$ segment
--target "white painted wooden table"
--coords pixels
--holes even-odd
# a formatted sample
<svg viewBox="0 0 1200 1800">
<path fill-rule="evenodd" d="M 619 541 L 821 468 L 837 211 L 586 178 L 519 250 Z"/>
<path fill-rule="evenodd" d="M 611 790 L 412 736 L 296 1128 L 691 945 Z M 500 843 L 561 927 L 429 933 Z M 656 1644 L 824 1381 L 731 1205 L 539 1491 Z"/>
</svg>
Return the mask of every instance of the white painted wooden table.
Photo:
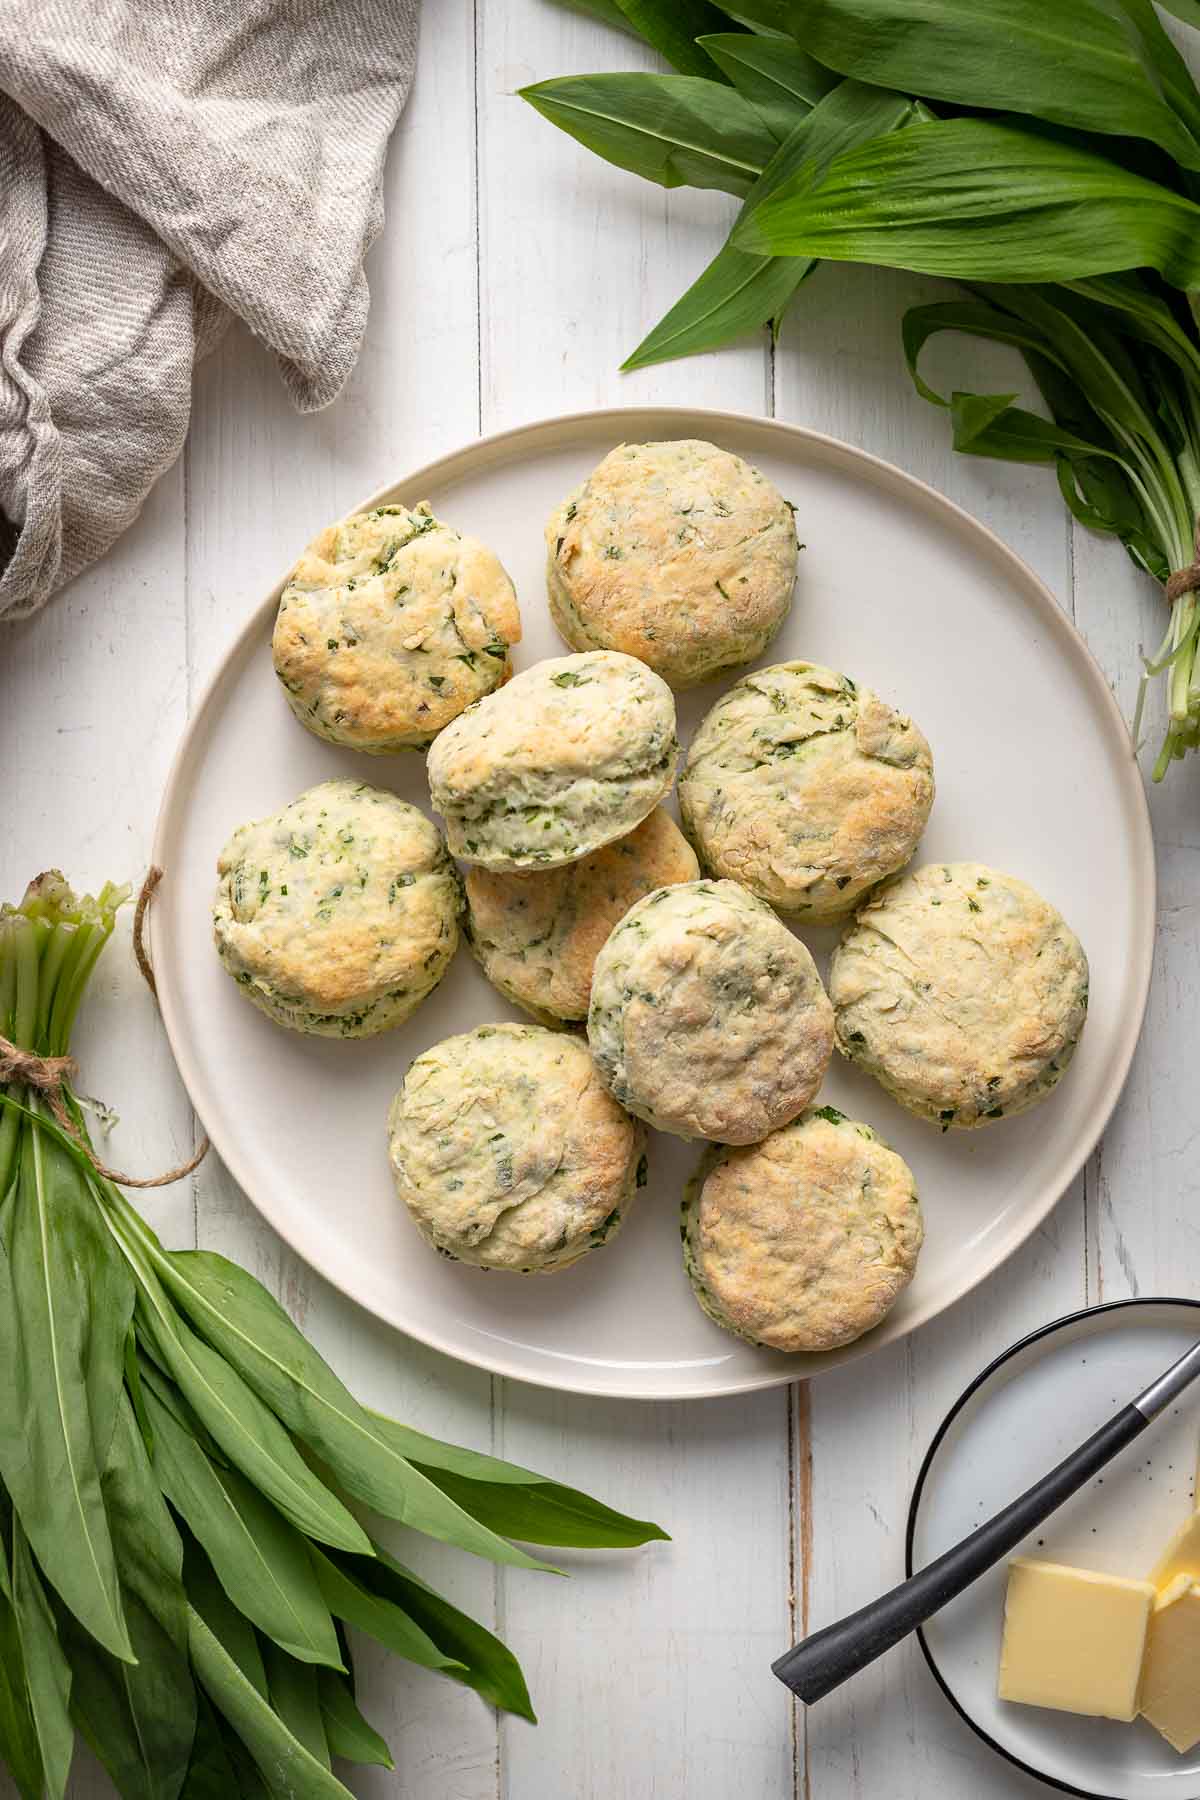
<svg viewBox="0 0 1200 1800">
<path fill-rule="evenodd" d="M 421 1565 L 508 1638 L 524 1662 L 542 1725 L 499 1720 L 470 1692 L 369 1653 L 360 1659 L 364 1707 L 390 1739 L 398 1768 L 357 1775 L 356 1792 L 432 1800 L 905 1800 L 1045 1793 L 988 1755 L 943 1703 L 911 1645 L 804 1718 L 768 1668 L 795 1632 L 848 1610 L 902 1575 L 902 1528 L 911 1480 L 940 1413 L 981 1362 L 1029 1327 L 1090 1300 L 1200 1287 L 1200 1173 L 1196 1084 L 1200 766 L 1193 762 L 1153 795 L 1162 884 L 1158 959 L 1147 1029 L 1124 1100 L 1093 1162 L 1034 1241 L 987 1285 L 901 1347 L 805 1386 L 705 1404 L 644 1405 L 559 1397 L 464 1369 L 376 1324 L 285 1250 L 211 1156 L 192 1180 L 145 1202 L 172 1243 L 215 1248 L 250 1265 L 366 1400 L 429 1430 L 543 1469 L 669 1528 L 674 1542 L 625 1555 L 571 1556 L 572 1582 L 503 1571 L 422 1542 Z M 664 194 L 585 155 L 513 96 L 521 84 L 556 74 L 643 63 L 639 46 L 541 0 L 428 0 L 415 90 L 391 154 L 386 233 L 371 255 L 372 316 L 361 363 L 342 400 L 318 417 L 297 418 L 263 349 L 238 330 L 200 372 L 187 451 L 117 550 L 29 624 L 0 637 L 0 766 L 5 770 L 0 886 L 12 898 L 43 865 L 61 863 L 76 884 L 141 876 L 167 767 L 196 695 L 243 617 L 317 528 L 386 480 L 479 434 L 577 407 L 655 401 L 768 412 L 860 443 L 932 482 L 988 523 L 1030 561 L 1078 621 L 1128 709 L 1138 641 L 1158 639 L 1161 603 L 1116 547 L 1071 529 L 1050 474 L 953 457 L 942 418 L 910 391 L 897 339 L 901 307 L 937 284 L 871 270 L 823 269 L 809 285 L 775 354 L 762 343 L 622 378 L 616 366 L 718 247 L 731 211 L 719 195 Z M 188 1155 L 196 1128 L 148 996 L 130 967 L 127 920 L 106 957 L 77 1042 L 84 1067 L 122 1113 L 110 1160 L 149 1172 Z M 1005 382 L 1014 376 L 1004 357 L 958 346 L 958 366 Z M 88 1798 L 110 1789 L 82 1758 L 73 1791 Z"/>
</svg>

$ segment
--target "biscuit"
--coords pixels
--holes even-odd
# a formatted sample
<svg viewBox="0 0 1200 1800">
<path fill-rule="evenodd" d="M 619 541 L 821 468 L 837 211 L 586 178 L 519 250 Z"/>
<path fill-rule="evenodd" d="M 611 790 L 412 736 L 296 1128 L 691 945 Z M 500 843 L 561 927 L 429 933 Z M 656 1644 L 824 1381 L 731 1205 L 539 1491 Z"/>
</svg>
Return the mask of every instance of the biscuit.
<svg viewBox="0 0 1200 1800">
<path fill-rule="evenodd" d="M 1024 883 L 975 862 L 924 865 L 885 884 L 860 910 L 832 958 L 830 983 L 839 1049 L 873 1076 L 907 1109 L 946 1128 L 971 1128 L 1021 1112 L 1046 1096 L 1063 1076 L 1086 1022 L 1089 965 L 1079 941 L 1055 909 Z"/>
<path fill-rule="evenodd" d="M 708 874 L 735 879 L 780 910 L 800 914 L 804 923 L 823 923 L 847 916 L 873 886 L 908 863 L 926 823 L 935 795 L 929 744 L 912 721 L 845 676 L 814 664 L 796 661 L 753 672 L 730 689 L 705 716 L 692 743 L 680 781 L 680 813 Z"/>
<path fill-rule="evenodd" d="M 653 809 L 672 785 L 677 757 L 674 699 L 666 684 L 633 657 L 602 651 L 543 661 L 520 673 L 504 688 L 470 708 L 443 731 L 429 753 L 428 770 L 433 807 L 444 816 L 450 848 L 455 855 L 495 870 L 526 870 L 566 865 L 631 832 Z"/>
<path fill-rule="evenodd" d="M 335 1037 L 366 1037 L 399 1025 L 439 983 L 456 950 L 463 902 L 460 879 L 435 826 L 417 809 L 393 795 L 347 778 L 320 783 L 269 817 L 241 826 L 230 838 L 218 861 L 219 882 L 213 906 L 214 937 L 221 960 L 249 1000 L 279 1023 L 302 1032 Z"/>
<path fill-rule="evenodd" d="M 705 1154 L 684 1195 L 682 1226 L 685 1265 L 699 1304 L 715 1323 L 754 1344 L 788 1352 L 823 1352 L 851 1343 L 880 1322 L 912 1279 L 924 1233 L 912 1171 L 867 1125 L 854 1122 L 830 1106 L 808 1112 L 749 1148 L 712 1148 Z"/>
<path fill-rule="evenodd" d="M 426 503 L 412 509 L 393 504 L 350 516 L 322 532 L 299 560 L 282 591 L 273 636 L 273 662 L 294 714 L 308 729 L 325 740 L 374 754 L 420 749 L 467 706 L 505 682 L 511 672 L 509 648 L 521 638 L 521 622 L 512 583 L 494 553 L 435 518 Z"/>
<path fill-rule="evenodd" d="M 833 1042 L 833 1013 L 809 952 L 765 904 L 731 881 L 701 881 L 662 888 L 636 904 L 616 927 L 596 958 L 588 1020 L 588 1041 L 604 1081 L 619 1103 L 652 1125 L 683 1137 L 702 1136 L 733 1144 L 753 1143 L 798 1114 L 814 1097 L 829 1061 Z"/>
<path fill-rule="evenodd" d="M 697 856 L 666 812 L 656 808 L 632 833 L 567 866 L 530 874 L 513 874 L 468 867 L 465 879 L 468 912 L 465 927 L 468 942 L 490 981 L 505 997 L 545 1024 L 576 1023 L 586 1019 L 595 957 L 612 929 L 636 901 L 659 887 L 698 878 Z"/>
<path fill-rule="evenodd" d="M 546 526 L 548 598 L 555 625 L 574 649 L 607 648 L 639 657 L 675 688 L 687 688 L 761 654 L 790 608 L 798 550 L 792 509 L 767 478 L 737 456 L 699 439 L 618 445 L 551 516 Z"/>
<path fill-rule="evenodd" d="M 437 1044 L 413 1062 L 388 1116 L 389 1154 L 398 1192 L 422 1236 L 445 1257 L 485 1268 L 534 1273 L 561 1269 L 614 1238 L 644 1176 L 644 1131 L 605 1092 L 581 1039 L 535 1026 L 511 1023 L 480 1027 Z"/>
</svg>

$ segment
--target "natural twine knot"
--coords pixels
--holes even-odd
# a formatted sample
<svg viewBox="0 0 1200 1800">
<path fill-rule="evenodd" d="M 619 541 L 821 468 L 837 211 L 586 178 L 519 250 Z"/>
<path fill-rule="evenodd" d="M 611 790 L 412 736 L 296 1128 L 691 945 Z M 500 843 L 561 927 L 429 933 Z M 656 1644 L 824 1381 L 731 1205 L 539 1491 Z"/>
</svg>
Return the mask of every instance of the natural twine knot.
<svg viewBox="0 0 1200 1800">
<path fill-rule="evenodd" d="M 1170 574 L 1165 584 L 1165 596 L 1168 602 L 1172 603 L 1184 594 L 1200 590 L 1200 518 L 1197 518 L 1193 549 L 1193 560 L 1189 565 Z"/>
<path fill-rule="evenodd" d="M 21 1048 L 0 1034 L 0 1086 L 16 1081 L 43 1094 L 56 1123 L 75 1141 L 99 1176 L 122 1186 L 144 1189 L 162 1187 L 178 1181 L 196 1169 L 209 1149 L 208 1135 L 202 1134 L 199 1150 L 190 1160 L 154 1178 L 135 1178 L 105 1166 L 83 1136 L 63 1099 L 63 1085 L 79 1072 L 73 1056 L 41 1056 Z M 155 976 L 144 944 L 144 925 L 149 904 L 164 874 L 160 866 L 150 867 L 138 896 L 133 923 L 133 946 L 138 968 L 157 999 Z"/>
</svg>

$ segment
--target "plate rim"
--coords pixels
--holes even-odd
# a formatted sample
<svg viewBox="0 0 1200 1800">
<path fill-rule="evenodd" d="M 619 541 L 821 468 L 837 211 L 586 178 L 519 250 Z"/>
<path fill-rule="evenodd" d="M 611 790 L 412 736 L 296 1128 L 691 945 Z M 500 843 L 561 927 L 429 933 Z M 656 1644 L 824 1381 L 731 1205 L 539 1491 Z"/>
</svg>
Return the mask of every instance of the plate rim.
<svg viewBox="0 0 1200 1800">
<path fill-rule="evenodd" d="M 1200 1299 L 1177 1295 L 1137 1295 L 1086 1306 L 1060 1316 L 1032 1330 L 997 1354 L 966 1386 L 951 1405 L 938 1426 L 923 1457 L 912 1491 L 906 1524 L 904 1554 L 905 1579 L 914 1575 L 913 1552 L 921 1501 L 937 1453 L 957 1418 L 975 1395 L 1010 1360 L 1033 1345 L 1085 1319 L 1145 1307 L 1179 1306 L 1200 1313 Z M 922 1625 L 914 1631 L 927 1667 L 942 1695 L 977 1737 L 1001 1758 L 1047 1787 L 1083 1800 L 1114 1800 L 1113 1796 L 1095 1788 L 1082 1788 L 1053 1776 L 1030 1764 L 992 1737 L 951 1689 L 929 1645 Z"/>
<path fill-rule="evenodd" d="M 662 435 L 747 429 L 778 435 L 873 474 L 881 484 L 968 534 L 1006 564 L 1048 628 L 1069 646 L 1084 678 L 1118 733 L 1128 736 L 1128 724 L 1099 664 L 1080 631 L 1035 570 L 998 535 L 947 495 L 888 460 L 832 435 L 761 414 L 700 407 L 645 405 L 586 409 L 541 418 L 478 437 L 387 483 L 348 509 L 347 514 L 387 503 L 398 492 L 449 479 L 456 465 L 491 458 L 519 443 L 610 425 L 620 440 L 633 421 L 653 421 Z M 768 1389 L 823 1373 L 825 1368 L 768 1369 L 727 1378 L 699 1390 L 665 1381 L 653 1390 L 609 1382 L 579 1386 L 563 1379 L 555 1364 L 533 1371 L 501 1354 L 478 1351 L 430 1330 L 405 1327 L 356 1295 L 344 1280 L 308 1256 L 304 1231 L 289 1220 L 286 1206 L 254 1192 L 237 1151 L 220 1127 L 214 1132 L 194 1096 L 205 1089 L 200 1063 L 186 1053 L 182 1023 L 169 975 L 168 936 L 162 912 L 148 914 L 150 954 L 161 964 L 158 1004 L 169 1044 L 189 1100 L 225 1166 L 253 1206 L 285 1243 L 335 1288 L 391 1328 L 467 1365 L 553 1391 L 627 1400 L 699 1400 Z M 873 1332 L 849 1346 L 830 1367 L 841 1367 L 909 1335 L 963 1299 L 1007 1261 L 1051 1213 L 1087 1161 L 1112 1116 L 1128 1076 L 1146 1015 L 1153 964 L 1157 910 L 1157 868 L 1145 782 L 1131 744 L 1125 788 L 1135 849 L 1133 892 L 1145 925 L 1132 955 L 1136 1004 L 1125 1014 L 1092 1122 L 1047 1180 L 1041 1205 L 987 1253 L 953 1291 L 915 1315 L 898 1336 L 877 1343 Z M 155 824 L 150 860 L 170 883 L 169 844 L 182 788 L 192 766 L 191 748 L 232 666 L 240 662 L 276 604 L 287 578 L 286 570 L 264 598 L 253 606 L 205 682 L 172 759 Z"/>
</svg>

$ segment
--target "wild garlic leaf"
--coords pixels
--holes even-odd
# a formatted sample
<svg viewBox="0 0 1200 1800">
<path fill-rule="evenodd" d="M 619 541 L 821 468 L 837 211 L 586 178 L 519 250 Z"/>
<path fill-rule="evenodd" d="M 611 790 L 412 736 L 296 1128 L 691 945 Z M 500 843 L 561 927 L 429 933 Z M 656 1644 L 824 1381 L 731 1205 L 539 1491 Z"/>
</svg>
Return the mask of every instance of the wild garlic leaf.
<svg viewBox="0 0 1200 1800">
<path fill-rule="evenodd" d="M 102 1483 L 120 1580 L 123 1606 L 137 1662 L 132 1665 L 110 1656 L 61 1608 L 60 1625 L 73 1673 L 71 1713 L 126 1800 L 175 1800 L 190 1760 L 195 1724 L 195 1690 L 187 1657 L 186 1603 L 182 1585 L 182 1545 L 151 1468 L 140 1429 L 127 1396 L 122 1396 Z"/>
<path fill-rule="evenodd" d="M 229 1760 L 235 1773 L 236 1785 L 234 1790 L 242 1800 L 273 1800 L 272 1792 L 245 1746 L 231 1726 L 226 1721 L 220 1721 L 220 1731 Z"/>
<path fill-rule="evenodd" d="M 779 318 L 799 286 L 819 264 L 813 259 L 751 256 L 726 243 L 691 286 L 621 365 L 622 370 L 629 371 L 683 356 L 715 350 Z"/>
<path fill-rule="evenodd" d="M 1195 27 L 1200 28 L 1200 0 L 1158 0 L 1164 11 Z"/>
<path fill-rule="evenodd" d="M 1095 422 L 1100 422 L 1105 441 L 1128 457 L 1141 456 L 1143 444 L 1155 445 L 1163 419 L 1136 353 L 1137 345 L 1124 340 L 1121 316 L 1094 304 L 1072 290 L 1055 287 L 979 284 L 974 290 L 1003 312 L 1015 314 L 1039 335 L 1041 348 L 1026 349 L 1026 358 L 1058 423 L 1096 438 Z M 1180 503 L 1184 539 L 1190 543 L 1192 511 L 1168 456 L 1147 477 L 1154 502 Z"/>
<path fill-rule="evenodd" d="M 1014 461 L 1051 462 L 1060 454 L 1115 455 L 1115 445 L 1080 437 L 1076 432 L 1014 405 L 1014 394 L 981 395 L 957 391 L 948 399 L 927 385 L 919 373 L 919 356 L 931 336 L 948 329 L 1005 343 L 1049 360 L 1056 347 L 1032 324 L 982 301 L 953 301 L 910 309 L 903 320 L 903 341 L 910 374 L 922 397 L 951 411 L 955 429 L 955 447 L 967 453 L 991 455 Z"/>
<path fill-rule="evenodd" d="M 633 26 L 614 0 L 558 0 L 560 4 L 577 13 L 597 19 L 630 35 L 636 35 Z"/>
<path fill-rule="evenodd" d="M 381 1766 L 390 1770 L 395 1766 L 387 1743 L 359 1711 L 349 1682 L 346 1677 L 328 1669 L 319 1669 L 317 1673 L 318 1693 L 327 1744 L 332 1755 L 363 1765 Z"/>
<path fill-rule="evenodd" d="M 775 152 L 776 141 L 753 106 L 731 87 L 696 77 L 631 72 L 555 78 L 520 90 L 520 95 L 548 119 L 606 161 L 668 188 L 686 185 L 744 195 Z"/>
<path fill-rule="evenodd" d="M 126 1391 L 133 1408 L 136 1421 L 148 1453 L 152 1452 L 153 1445 L 143 1404 L 140 1366 L 138 1361 L 136 1332 L 131 1322 L 126 1334 L 124 1357 L 124 1374 Z"/>
<path fill-rule="evenodd" d="M 1175 287 L 1200 286 L 1200 206 L 1154 182 L 1123 169 L 1090 150 L 1006 123 L 963 119 L 908 127 L 837 157 L 815 187 L 802 170 L 736 226 L 732 242 L 747 252 L 867 262 L 975 281 L 1055 282 L 1141 266 L 1156 268 Z"/>
<path fill-rule="evenodd" d="M 839 77 L 807 55 L 795 44 L 745 33 L 716 32 L 697 38 L 701 48 L 747 100 L 751 102 L 779 142 L 783 142 L 797 122 L 836 85 Z"/>
<path fill-rule="evenodd" d="M 706 270 L 622 366 L 631 369 L 670 358 L 715 349 L 750 330 L 779 319 L 798 288 L 817 265 L 815 259 L 754 257 L 735 247 L 731 238 Z M 879 134 L 901 128 L 912 118 L 912 104 L 904 97 L 848 80 L 837 83 L 794 127 L 747 196 L 740 217 L 744 218 L 800 170 L 815 182 L 836 155 Z"/>
<path fill-rule="evenodd" d="M 650 1522 L 631 1519 L 568 1487 L 536 1478 L 528 1484 L 468 1480 L 446 1470 L 425 1469 L 431 1480 L 467 1511 L 498 1533 L 549 1547 L 592 1548 L 628 1548 L 654 1540 L 669 1541 L 667 1534 Z"/>
<path fill-rule="evenodd" d="M 197 1717 L 190 1761 L 185 1779 L 178 1800 L 232 1800 L 239 1795 L 239 1779 L 222 1734 L 221 1724 L 202 1691 L 197 1697 Z M 245 1800 L 244 1788 L 239 1800 Z"/>
<path fill-rule="evenodd" d="M 312 1545 L 308 1551 L 327 1606 L 339 1618 L 377 1640 L 398 1655 L 423 1667 L 442 1673 L 460 1673 L 463 1667 L 453 1655 L 443 1652 L 431 1636 L 401 1606 L 362 1584 L 366 1564 L 329 1556 Z"/>
<path fill-rule="evenodd" d="M 919 359 L 927 341 L 942 331 L 955 331 L 996 341 L 1021 349 L 1048 353 L 1051 347 L 1040 332 L 1018 317 L 982 300 L 954 300 L 908 309 L 902 321 L 902 340 L 910 376 L 922 398 L 945 408 L 950 402 L 925 382 L 919 371 Z"/>
<path fill-rule="evenodd" d="M 722 5 L 722 9 L 733 21 L 761 34 L 786 38 L 793 37 L 791 0 L 736 0 L 736 5 Z"/>
<path fill-rule="evenodd" d="M 468 1513 L 486 1522 L 503 1515 L 515 1536 L 532 1543 L 581 1547 L 630 1547 L 654 1540 L 670 1541 L 659 1525 L 624 1515 L 583 1493 L 522 1468 L 476 1452 L 440 1442 L 393 1420 L 371 1413 L 384 1439 L 423 1471 L 426 1478 L 457 1498 Z M 569 1529 L 570 1537 L 556 1534 Z"/>
<path fill-rule="evenodd" d="M 252 1277 L 227 1259 L 205 1252 L 168 1253 L 144 1234 L 149 1253 L 175 1301 L 204 1335 L 293 1433 L 312 1447 L 352 1495 L 383 1514 L 478 1555 L 517 1566 L 541 1569 L 548 1567 L 498 1537 L 447 1496 L 408 1461 L 391 1424 L 358 1403 L 270 1294 Z"/>
<path fill-rule="evenodd" d="M 268 1688 L 260 1641 L 251 1621 L 240 1611 L 227 1594 L 206 1554 L 189 1534 L 185 1546 L 184 1580 L 188 1603 L 201 1617 L 245 1678 L 262 1698 L 267 1698 Z"/>
<path fill-rule="evenodd" d="M 30 1706 L 20 1634 L 11 1602 L 11 1586 L 5 1585 L 0 1595 L 0 1753 L 23 1800 L 42 1800 L 45 1784 L 36 1727 Z M 3 1545 L 0 1539 L 0 1560 L 6 1584 L 8 1577 Z"/>
<path fill-rule="evenodd" d="M 376 1561 L 360 1566 L 360 1578 L 375 1594 L 402 1607 L 459 1666 L 446 1670 L 453 1678 L 478 1691 L 490 1704 L 537 1723 L 520 1664 L 502 1641 L 457 1608 L 377 1545 Z"/>
<path fill-rule="evenodd" d="M 154 1467 L 165 1494 L 203 1547 L 230 1599 L 261 1631 L 299 1659 L 341 1668 L 341 1658 L 333 1623 L 311 1570 L 303 1537 L 235 1470 L 215 1468 L 195 1441 L 147 1387 L 146 1402 L 155 1435 Z"/>
<path fill-rule="evenodd" d="M 125 1609 L 138 1664 L 128 1665 L 106 1653 L 62 1608 L 63 1640 L 72 1671 L 71 1715 L 95 1754 L 104 1765 L 123 1800 L 177 1800 L 191 1758 L 195 1724 L 195 1689 L 187 1656 L 172 1642 L 152 1612 L 135 1595 L 125 1594 Z"/>
<path fill-rule="evenodd" d="M 278 1419 L 218 1351 L 193 1333 L 169 1304 L 151 1267 L 144 1267 L 137 1305 L 138 1325 L 158 1363 L 168 1371 L 189 1404 L 228 1458 L 299 1530 L 320 1541 L 359 1551 L 368 1540 L 352 1516 L 304 1462 Z"/>
<path fill-rule="evenodd" d="M 326 1738 L 320 1703 L 316 1667 L 288 1656 L 278 1645 L 268 1642 L 263 1649 L 271 1705 L 293 1735 L 326 1769 L 331 1766 L 330 1749 Z"/>
<path fill-rule="evenodd" d="M 1089 528 L 1116 534 L 1138 565 L 1163 578 L 1167 572 L 1142 500 L 1129 479 L 1120 443 L 1084 399 L 1074 376 L 1055 361 L 1059 349 L 1045 331 L 1001 306 L 978 301 L 950 302 L 910 310 L 904 320 L 904 341 L 910 372 L 924 397 L 950 409 L 956 446 L 967 453 L 1023 462 L 1056 462 L 1062 495 L 1073 515 Z M 919 375 L 918 360 L 924 344 L 939 330 L 957 331 L 1020 347 L 1054 416 L 1053 423 L 1012 405 L 1012 396 L 983 396 L 958 391 L 948 400 L 930 388 Z M 1030 291 L 1014 286 L 997 290 L 1008 305 L 1030 305 Z"/>
<path fill-rule="evenodd" d="M 1015 395 L 982 395 L 956 391 L 950 403 L 955 449 L 962 453 L 986 455 L 1018 462 L 1053 462 L 1061 454 L 1106 454 L 1049 420 L 1014 405 Z"/>
<path fill-rule="evenodd" d="M 1153 0 L 1114 0 L 1135 36 L 1138 52 L 1145 67 L 1160 86 L 1163 96 L 1194 137 L 1200 134 L 1200 97 L 1190 69 L 1163 25 Z M 1200 23 L 1199 9 L 1192 23 Z M 1194 4 L 1194 0 L 1185 0 L 1185 4 Z"/>
<path fill-rule="evenodd" d="M 180 1654 L 187 1655 L 186 1604 L 182 1586 L 182 1543 L 160 1491 L 136 1418 L 127 1396 L 122 1396 L 102 1484 L 122 1592 L 136 1595 L 157 1620 Z"/>
<path fill-rule="evenodd" d="M 1068 292 L 1095 306 L 1103 306 L 1123 315 L 1122 328 L 1127 334 L 1167 355 L 1193 384 L 1200 384 L 1200 349 L 1181 327 L 1166 302 L 1150 289 L 1140 274 L 1129 272 L 1098 276 L 1061 284 Z M 1061 306 L 1067 296 L 1060 292 L 1056 297 Z"/>
<path fill-rule="evenodd" d="M 794 0 L 792 19 L 795 35 L 814 58 L 845 75 L 960 105 L 1021 113 L 1088 131 L 1140 138 L 1156 144 L 1186 168 L 1200 169 L 1200 143 L 1163 92 L 1163 84 L 1138 25 L 1122 5 L 1095 0 L 983 0 L 809 0 Z"/>
<path fill-rule="evenodd" d="M 747 217 L 783 188 L 800 181 L 816 185 L 836 159 L 856 147 L 911 124 L 914 104 L 904 95 L 849 79 L 838 82 L 793 129 L 746 198 L 741 215 Z"/>
<path fill-rule="evenodd" d="M 695 40 L 704 34 L 721 31 L 727 23 L 726 15 L 708 0 L 617 0 L 620 11 L 633 29 L 681 73 L 711 80 L 715 78 L 713 69 L 703 50 L 697 49 Z"/>
<path fill-rule="evenodd" d="M 227 1719 L 257 1765 L 271 1794 L 282 1800 L 353 1800 L 348 1791 L 325 1766 L 297 1739 L 239 1669 L 197 1611 L 189 1609 L 189 1636 L 193 1666 L 214 1707 Z"/>
<path fill-rule="evenodd" d="M 74 1729 L 69 1712 L 71 1671 L 59 1640 L 56 1624 L 27 1537 L 18 1517 L 13 1523 L 11 1579 L 14 1613 L 20 1640 L 30 1712 L 36 1734 L 48 1800 L 63 1800 L 73 1754 Z"/>
<path fill-rule="evenodd" d="M 123 1349 L 134 1293 L 126 1266 L 100 1223 L 83 1174 L 39 1128 L 22 1134 L 20 1176 L 0 1216 L 0 1453 L 0 1473 L 47 1579 L 91 1634 L 116 1655 L 129 1659 L 132 1652 L 122 1613 L 110 1533 L 101 1490 L 100 1463 L 112 1433 L 123 1376 Z"/>
</svg>

